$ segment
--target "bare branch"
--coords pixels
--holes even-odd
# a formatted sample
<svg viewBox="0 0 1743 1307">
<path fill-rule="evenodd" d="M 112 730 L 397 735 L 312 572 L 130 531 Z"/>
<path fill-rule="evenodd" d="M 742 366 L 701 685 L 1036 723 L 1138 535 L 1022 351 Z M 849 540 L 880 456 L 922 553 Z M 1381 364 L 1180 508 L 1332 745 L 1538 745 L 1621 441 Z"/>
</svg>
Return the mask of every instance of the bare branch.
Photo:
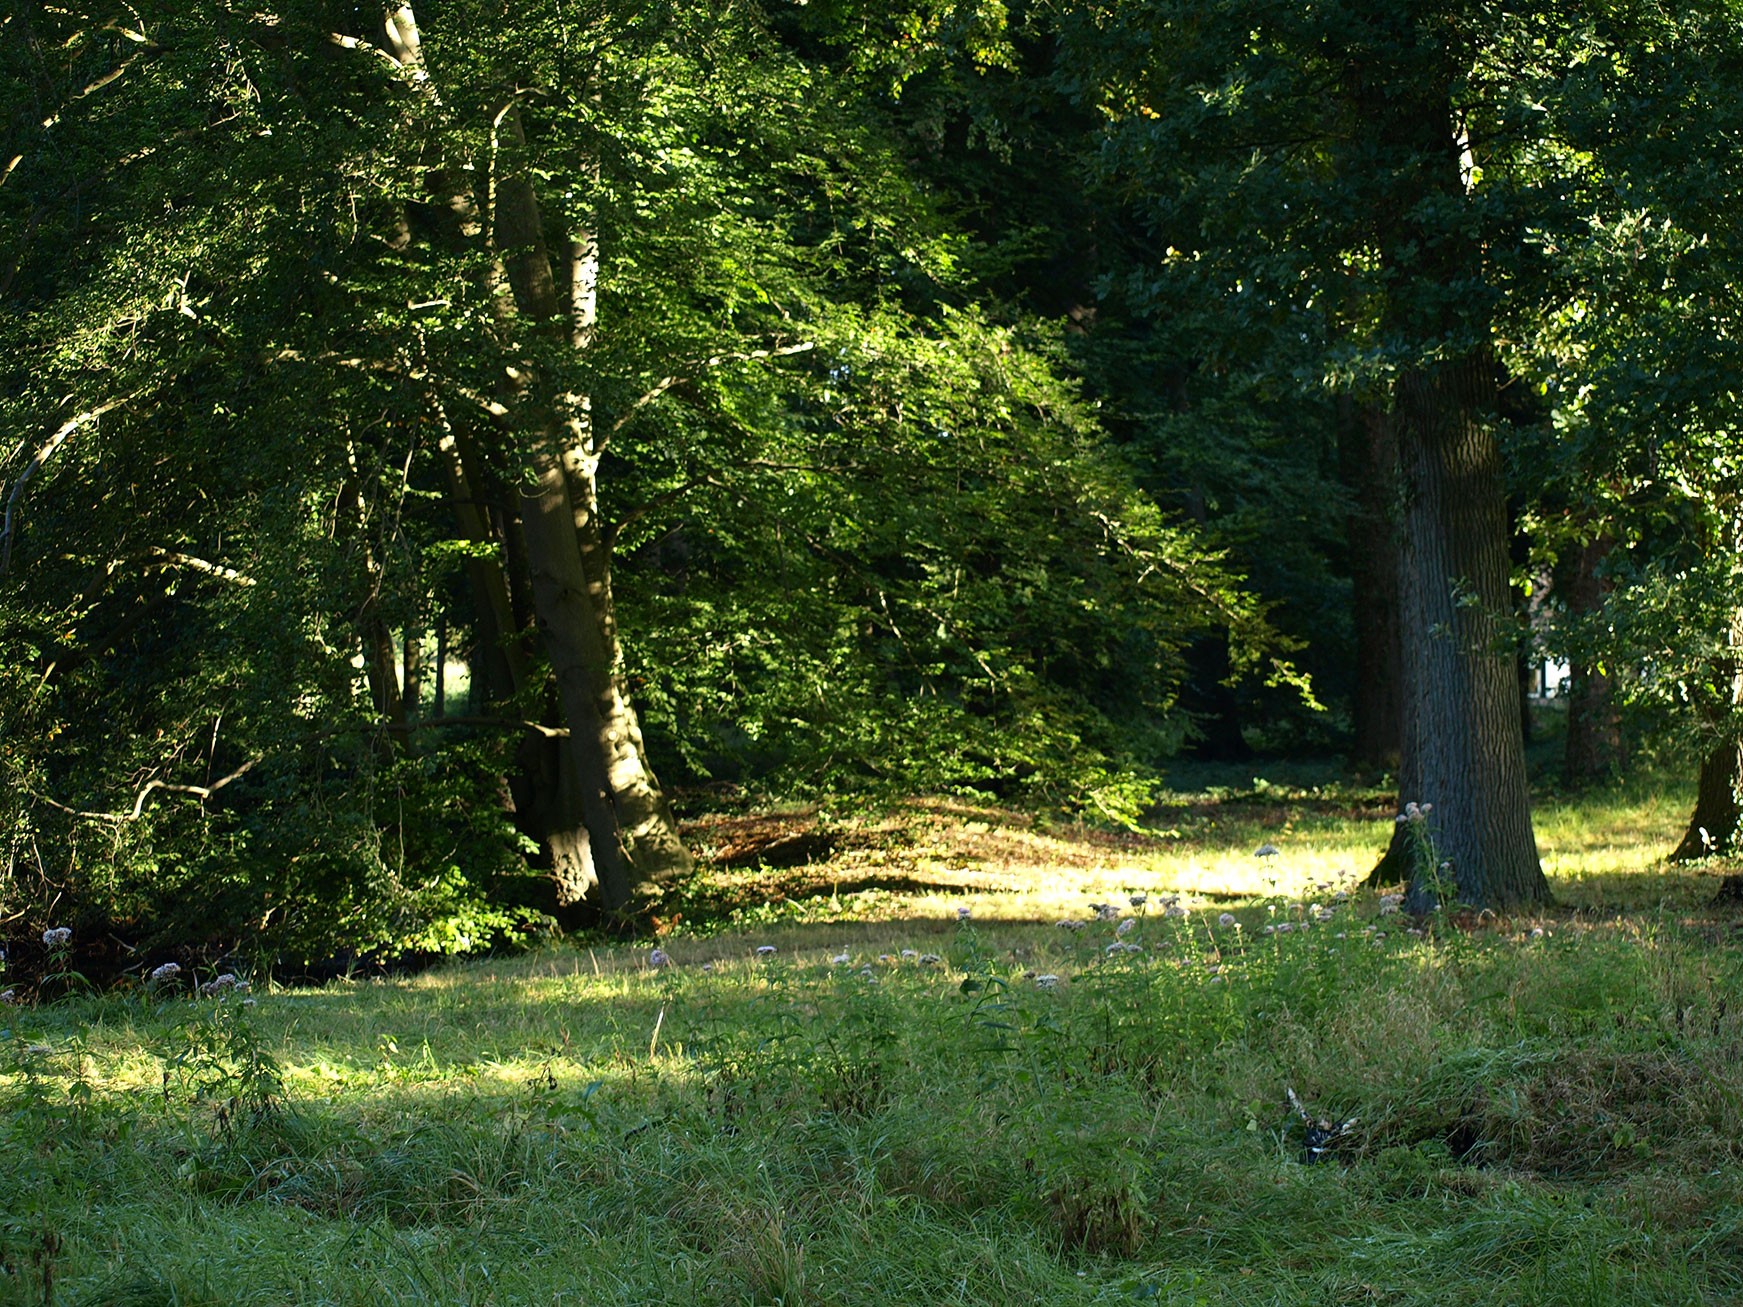
<svg viewBox="0 0 1743 1307">
<path fill-rule="evenodd" d="M 297 349 L 285 348 L 265 356 L 263 362 L 291 362 L 326 365 L 402 378 L 430 390 L 439 387 L 478 407 L 494 419 L 500 420 L 509 416 L 510 410 L 498 401 L 443 378 L 436 378 L 424 369 L 407 365 L 403 360 L 396 361 L 343 355 L 333 350 L 307 356 Z"/>
<path fill-rule="evenodd" d="M 569 728 L 551 726 L 528 720 L 486 715 L 449 715 L 438 718 L 429 718 L 407 723 L 403 729 L 412 730 L 443 729 L 455 726 L 479 726 L 531 731 L 547 738 L 559 739 L 569 737 Z M 382 719 L 375 724 L 382 729 L 402 729 Z"/>
<path fill-rule="evenodd" d="M 364 53 L 375 56 L 383 61 L 397 74 L 401 72 L 404 66 L 394 55 L 367 41 L 338 33 L 329 33 L 328 39 L 332 44 L 345 49 Z"/>
<path fill-rule="evenodd" d="M 263 758 L 253 757 L 226 776 L 206 786 L 178 784 L 155 780 L 148 782 L 137 794 L 130 812 L 122 813 L 78 810 L 44 795 L 32 793 L 32 797 L 52 808 L 78 818 L 120 824 L 140 819 L 150 794 L 158 791 L 192 796 L 204 801 L 245 774 L 261 762 Z"/>
<path fill-rule="evenodd" d="M 156 780 L 147 783 L 136 796 L 130 819 L 138 819 L 142 813 L 147 798 L 154 790 L 195 796 L 203 801 L 241 777 L 262 761 L 262 757 L 254 757 L 245 762 L 231 773 L 207 786 L 173 784 Z"/>
<path fill-rule="evenodd" d="M 54 456 L 62 446 L 77 430 L 137 397 L 142 391 L 136 391 L 127 395 L 118 397 L 77 415 L 62 425 L 37 452 L 18 477 L 8 497 L 3 522 L 0 526 L 0 575 L 6 574 L 9 567 L 15 511 L 28 479 Z"/>
</svg>

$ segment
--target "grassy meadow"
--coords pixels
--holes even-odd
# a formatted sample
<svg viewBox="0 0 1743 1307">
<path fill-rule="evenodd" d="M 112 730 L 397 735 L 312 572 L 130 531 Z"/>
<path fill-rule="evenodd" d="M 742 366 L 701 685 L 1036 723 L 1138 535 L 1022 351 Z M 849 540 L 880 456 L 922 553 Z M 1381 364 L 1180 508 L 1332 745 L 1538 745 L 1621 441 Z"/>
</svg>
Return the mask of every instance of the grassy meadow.
<svg viewBox="0 0 1743 1307">
<path fill-rule="evenodd" d="M 1577 802 L 1544 799 L 1537 831 L 1559 903 L 1537 918 L 1414 924 L 1354 881 L 1386 836 L 1386 800 L 1334 785 L 1250 784 L 1181 791 L 1154 818 L 1164 835 L 1140 839 L 937 802 L 867 817 L 797 811 L 713 816 L 691 827 L 712 860 L 698 883 L 663 909 L 660 946 L 563 946 L 408 975 L 292 988 L 261 974 L 202 998 L 209 973 L 0 1010 L 0 1302 L 69 1304 L 859 1304 L 1201 1303 L 1668 1304 L 1743 1300 L 1743 954 L 1730 910 L 1708 906 L 1717 873 L 1664 866 L 1690 795 L 1641 780 Z"/>
</svg>

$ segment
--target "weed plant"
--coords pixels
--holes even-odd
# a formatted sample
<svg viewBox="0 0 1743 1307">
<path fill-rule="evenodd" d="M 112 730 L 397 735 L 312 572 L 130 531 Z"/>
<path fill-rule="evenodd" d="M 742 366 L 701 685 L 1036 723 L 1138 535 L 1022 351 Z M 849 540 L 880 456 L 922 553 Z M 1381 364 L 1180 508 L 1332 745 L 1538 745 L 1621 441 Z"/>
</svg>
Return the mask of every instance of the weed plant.
<svg viewBox="0 0 1743 1307">
<path fill-rule="evenodd" d="M 1419 927 L 1387 897 L 1324 880 L 1309 891 L 1208 907 L 1141 890 L 1054 920 L 1002 921 L 965 910 L 853 932 L 831 925 L 666 941 L 660 950 L 563 950 L 324 990 L 169 984 L 1 1009 L 0 1301 L 72 1304 L 746 1304 L 1127 1303 L 1717 1304 L 1743 1299 L 1743 1013 L 1734 1001 L 1743 959 L 1726 922 L 1669 910 Z M 1311 1118 L 1352 1125 L 1315 1152 L 1288 1090 Z"/>
</svg>

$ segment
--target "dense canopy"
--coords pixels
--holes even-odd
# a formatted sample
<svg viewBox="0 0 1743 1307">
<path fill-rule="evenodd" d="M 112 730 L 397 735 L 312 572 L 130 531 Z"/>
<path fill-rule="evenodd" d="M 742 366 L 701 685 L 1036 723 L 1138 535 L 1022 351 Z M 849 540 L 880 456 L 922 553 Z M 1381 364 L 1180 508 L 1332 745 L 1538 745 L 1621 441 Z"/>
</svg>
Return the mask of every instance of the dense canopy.
<svg viewBox="0 0 1743 1307">
<path fill-rule="evenodd" d="M 1181 752 L 1343 751 L 1437 813 L 1430 841 L 1401 826 L 1389 863 L 1421 904 L 1506 907 L 1544 899 L 1523 764 L 1522 668 L 1568 663 L 1568 781 L 1618 767 L 1631 740 L 1703 774 L 1691 856 L 1737 837 L 1743 616 L 1737 284 L 1743 20 L 1730 4 L 1170 3 L 547 2 L 404 5 L 72 2 L 11 8 L 0 35 L 0 917 L 221 950 L 246 945 L 293 956 L 468 950 L 548 923 L 630 925 L 691 869 L 671 795 L 976 792 L 1131 824 Z"/>
</svg>

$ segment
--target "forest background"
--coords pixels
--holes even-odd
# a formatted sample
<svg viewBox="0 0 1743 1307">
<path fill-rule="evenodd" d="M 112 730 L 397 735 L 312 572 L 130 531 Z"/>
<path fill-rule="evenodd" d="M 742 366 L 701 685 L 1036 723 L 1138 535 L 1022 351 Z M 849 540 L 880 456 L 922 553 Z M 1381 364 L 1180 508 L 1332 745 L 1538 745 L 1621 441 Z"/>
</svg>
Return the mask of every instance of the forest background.
<svg viewBox="0 0 1743 1307">
<path fill-rule="evenodd" d="M 781 3 L 278 4 L 16 4 L 0 15 L 0 831 L 0 913 L 19 968 L 50 926 L 113 949 L 313 960 L 468 952 L 562 928 L 640 929 L 696 875 L 680 814 L 781 799 L 846 805 L 949 792 L 1143 830 L 1179 760 L 1336 755 L 1434 810 L 1429 844 L 1406 822 L 1373 856 L 1414 908 L 1506 909 L 1545 902 L 1523 755 L 1532 677 L 1564 663 L 1565 787 L 1645 762 L 1700 779 L 1681 857 L 1728 853 L 1737 837 L 1743 588 L 1737 377 L 1743 23 L 1731 4 Z"/>
</svg>

